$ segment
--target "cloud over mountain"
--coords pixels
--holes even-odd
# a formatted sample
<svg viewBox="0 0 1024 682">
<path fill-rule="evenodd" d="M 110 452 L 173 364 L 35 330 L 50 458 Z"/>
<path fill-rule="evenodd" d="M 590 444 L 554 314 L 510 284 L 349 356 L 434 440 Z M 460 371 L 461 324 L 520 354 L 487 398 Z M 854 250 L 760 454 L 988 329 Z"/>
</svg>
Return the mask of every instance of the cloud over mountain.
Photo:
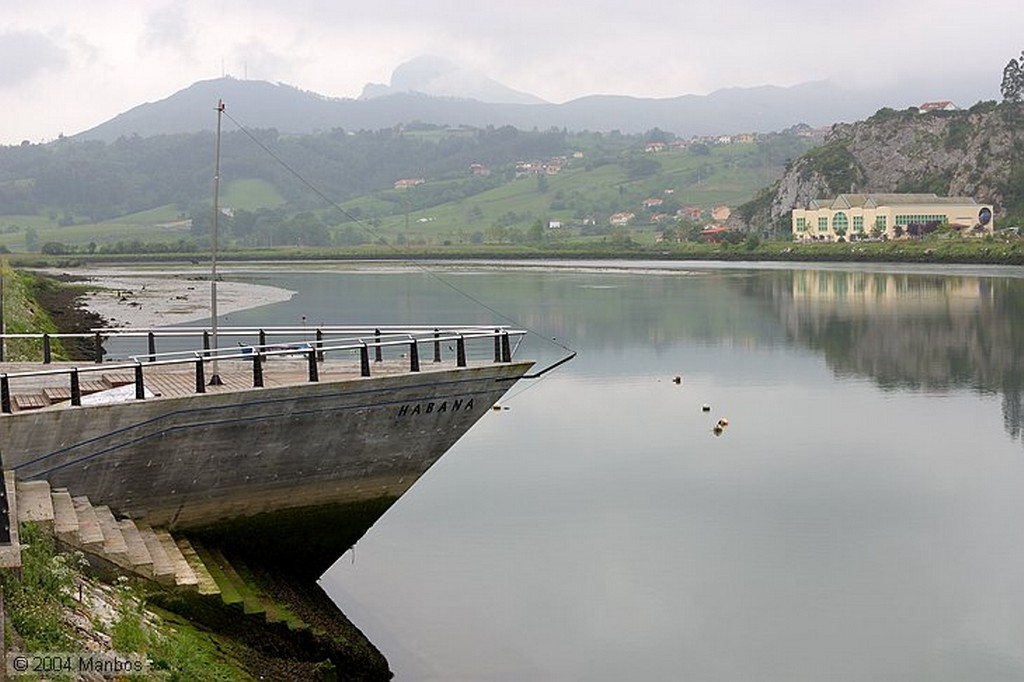
<svg viewBox="0 0 1024 682">
<path fill-rule="evenodd" d="M 399 93 L 417 93 L 440 97 L 448 97 L 477 100 L 481 102 L 496 104 L 540 104 L 545 102 L 539 97 L 512 89 L 490 78 L 481 72 L 458 65 L 442 57 L 422 56 L 403 63 L 392 72 L 390 85 L 370 83 L 364 87 L 361 99 L 369 99 Z"/>
</svg>

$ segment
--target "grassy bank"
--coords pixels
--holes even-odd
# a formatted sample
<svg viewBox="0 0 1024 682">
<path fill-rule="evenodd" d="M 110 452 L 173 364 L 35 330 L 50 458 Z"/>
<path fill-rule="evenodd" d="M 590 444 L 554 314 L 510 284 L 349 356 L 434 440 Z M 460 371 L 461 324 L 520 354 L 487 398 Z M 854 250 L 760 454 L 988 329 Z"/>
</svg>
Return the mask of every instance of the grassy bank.
<svg viewBox="0 0 1024 682">
<path fill-rule="evenodd" d="M 31 522 L 20 526 L 23 565 L 20 571 L 0 569 L 0 588 L 3 592 L 8 627 L 5 633 L 8 651 L 41 654 L 56 652 L 116 652 L 120 656 L 138 655 L 147 662 L 148 672 L 126 679 L 248 682 L 259 678 L 243 664 L 247 652 L 211 633 L 205 633 L 172 614 L 160 614 L 146 604 L 145 594 L 124 578 L 109 586 L 85 573 L 87 564 L 80 553 L 59 553 L 52 537 Z M 56 674 L 47 679 L 74 679 L 70 674 Z"/>
</svg>

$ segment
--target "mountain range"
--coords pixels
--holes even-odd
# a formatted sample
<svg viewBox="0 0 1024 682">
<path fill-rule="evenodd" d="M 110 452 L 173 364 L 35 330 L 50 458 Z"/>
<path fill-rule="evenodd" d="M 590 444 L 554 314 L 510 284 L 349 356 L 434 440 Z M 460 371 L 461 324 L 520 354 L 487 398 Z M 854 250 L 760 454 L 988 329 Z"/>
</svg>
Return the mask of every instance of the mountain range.
<svg viewBox="0 0 1024 682">
<path fill-rule="evenodd" d="M 198 82 L 159 101 L 142 104 L 74 137 L 110 141 L 123 137 L 195 132 L 215 127 L 213 112 L 217 100 L 224 100 L 228 112 L 246 128 L 275 128 L 281 133 L 301 134 L 331 130 L 376 130 L 414 122 L 455 126 L 508 126 L 524 129 L 642 133 L 656 128 L 683 137 L 777 131 L 802 123 L 817 127 L 865 118 L 883 107 L 902 109 L 930 100 L 951 100 L 965 108 L 973 104 L 980 89 L 952 91 L 949 84 L 921 82 L 865 87 L 827 81 L 809 82 L 788 87 L 768 86 L 723 89 L 707 94 L 663 98 L 593 95 L 555 105 L 505 86 L 479 73 L 433 57 L 410 61 L 396 68 L 390 85 L 368 83 L 359 99 L 329 97 L 290 85 L 226 77 Z"/>
</svg>

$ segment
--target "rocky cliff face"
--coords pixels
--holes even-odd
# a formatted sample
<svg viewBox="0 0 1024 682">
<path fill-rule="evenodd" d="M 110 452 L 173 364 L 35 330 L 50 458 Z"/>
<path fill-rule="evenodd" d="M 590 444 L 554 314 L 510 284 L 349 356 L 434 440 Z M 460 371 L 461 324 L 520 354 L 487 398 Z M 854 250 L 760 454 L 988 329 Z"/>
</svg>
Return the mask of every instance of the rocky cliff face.
<svg viewBox="0 0 1024 682">
<path fill-rule="evenodd" d="M 1024 207 L 1024 107 L 1017 105 L 981 103 L 968 111 L 919 113 L 915 109 L 899 112 L 884 108 L 865 121 L 834 126 L 824 143 L 795 161 L 776 185 L 754 201 L 759 204 L 748 211 L 750 224 L 788 225 L 789 212 L 813 199 L 849 192 L 934 192 L 942 196 L 968 196 L 995 205 L 998 216 L 1020 216 Z"/>
</svg>

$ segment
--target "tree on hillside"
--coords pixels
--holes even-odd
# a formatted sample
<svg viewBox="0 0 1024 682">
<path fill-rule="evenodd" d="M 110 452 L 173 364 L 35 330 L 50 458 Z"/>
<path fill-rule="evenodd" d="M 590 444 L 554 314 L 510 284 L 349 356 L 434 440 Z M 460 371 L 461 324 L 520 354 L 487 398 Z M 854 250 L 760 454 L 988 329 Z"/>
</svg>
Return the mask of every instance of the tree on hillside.
<svg viewBox="0 0 1024 682">
<path fill-rule="evenodd" d="M 1022 51 L 1020 59 L 1014 58 L 1009 61 L 1004 69 L 1001 87 L 1001 91 L 1004 101 L 1011 102 L 1021 102 L 1024 95 L 1024 51 Z"/>
</svg>

